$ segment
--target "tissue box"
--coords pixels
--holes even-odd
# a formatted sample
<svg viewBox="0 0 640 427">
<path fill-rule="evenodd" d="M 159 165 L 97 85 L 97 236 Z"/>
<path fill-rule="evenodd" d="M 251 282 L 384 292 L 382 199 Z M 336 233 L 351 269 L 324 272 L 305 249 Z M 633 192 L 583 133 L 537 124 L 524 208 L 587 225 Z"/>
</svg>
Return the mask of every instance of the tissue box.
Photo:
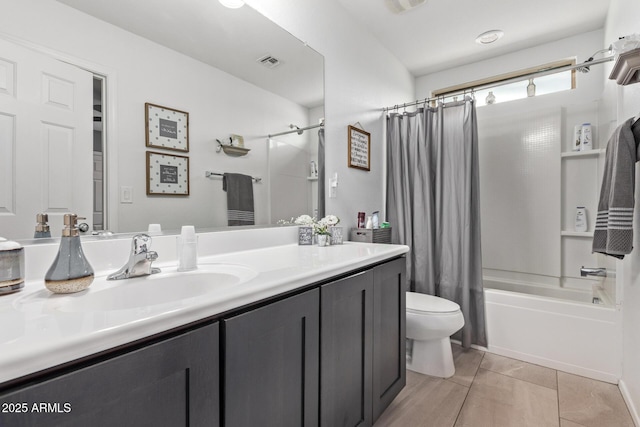
<svg viewBox="0 0 640 427">
<path fill-rule="evenodd" d="M 350 232 L 350 241 L 356 242 L 373 243 L 384 243 L 391 244 L 391 232 L 392 228 L 390 227 L 388 228 L 367 229 L 361 228 L 352 228 Z"/>
</svg>

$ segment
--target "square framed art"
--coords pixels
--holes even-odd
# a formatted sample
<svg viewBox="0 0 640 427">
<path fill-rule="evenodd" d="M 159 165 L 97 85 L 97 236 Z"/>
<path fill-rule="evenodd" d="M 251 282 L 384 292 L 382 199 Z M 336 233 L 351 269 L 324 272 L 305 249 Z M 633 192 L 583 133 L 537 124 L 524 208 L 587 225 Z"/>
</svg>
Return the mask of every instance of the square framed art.
<svg viewBox="0 0 640 427">
<path fill-rule="evenodd" d="M 189 195 L 189 157 L 148 151 L 146 154 L 147 178 L 147 195 L 158 195 L 185 196 Z"/>
<path fill-rule="evenodd" d="M 185 152 L 189 152 L 189 114 L 190 113 L 145 102 L 145 115 L 146 147 L 152 147 Z"/>
</svg>

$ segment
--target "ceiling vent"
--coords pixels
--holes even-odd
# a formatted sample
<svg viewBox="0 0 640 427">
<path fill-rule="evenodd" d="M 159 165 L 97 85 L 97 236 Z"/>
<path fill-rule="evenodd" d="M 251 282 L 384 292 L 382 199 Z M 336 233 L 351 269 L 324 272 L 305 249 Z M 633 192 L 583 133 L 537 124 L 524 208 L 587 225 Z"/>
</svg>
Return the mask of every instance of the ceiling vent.
<svg viewBox="0 0 640 427">
<path fill-rule="evenodd" d="M 270 55 L 266 55 L 256 60 L 260 63 L 266 67 L 272 69 L 276 67 L 281 64 L 280 60 Z"/>
<path fill-rule="evenodd" d="M 405 12 L 425 3 L 427 0 L 385 0 L 385 4 L 390 11 L 396 14 L 399 14 Z"/>
</svg>

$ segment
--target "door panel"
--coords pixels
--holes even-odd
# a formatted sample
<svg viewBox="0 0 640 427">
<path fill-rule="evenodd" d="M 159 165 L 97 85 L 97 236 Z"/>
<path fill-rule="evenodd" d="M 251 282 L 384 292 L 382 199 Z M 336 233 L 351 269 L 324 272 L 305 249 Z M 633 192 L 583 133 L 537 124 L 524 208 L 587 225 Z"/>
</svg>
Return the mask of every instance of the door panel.
<svg viewBox="0 0 640 427">
<path fill-rule="evenodd" d="M 87 223 L 92 226 L 93 162 L 92 106 L 93 74 L 5 40 L 0 40 L 0 180 L 0 236 L 13 239 L 27 238 L 34 234 L 35 214 L 42 212 L 48 213 L 53 235 L 60 235 L 63 214 L 72 213 L 87 217 Z"/>
<path fill-rule="evenodd" d="M 372 331 L 373 317 L 373 274 L 371 270 L 321 286 L 321 426 L 330 427 L 372 426 L 372 355 L 373 335 Z"/>
<path fill-rule="evenodd" d="M 319 290 L 312 290 L 236 316 L 224 321 L 225 331 L 224 386 L 224 425 L 236 427 L 309 427 L 318 425 L 319 355 Z"/>
</svg>

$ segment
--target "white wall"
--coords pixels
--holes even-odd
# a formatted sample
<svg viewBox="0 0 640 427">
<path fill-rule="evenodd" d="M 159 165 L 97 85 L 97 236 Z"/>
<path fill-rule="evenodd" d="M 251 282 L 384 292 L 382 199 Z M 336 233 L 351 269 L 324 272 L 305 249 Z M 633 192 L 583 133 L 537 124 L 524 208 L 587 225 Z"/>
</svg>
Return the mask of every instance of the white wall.
<svg viewBox="0 0 640 427">
<path fill-rule="evenodd" d="M 349 18 L 345 10 L 334 1 L 302 0 L 247 0 L 249 4 L 300 39 L 307 43 L 325 57 L 326 179 L 326 189 L 330 177 L 337 172 L 339 184 L 336 199 L 327 198 L 326 213 L 340 216 L 344 227 L 355 227 L 358 211 L 370 212 L 383 209 L 384 167 L 383 125 L 381 108 L 414 99 L 414 79 L 402 64 L 354 20 Z M 347 126 L 359 122 L 365 130 L 371 133 L 371 172 L 347 168 Z"/>
<path fill-rule="evenodd" d="M 205 170 L 243 173 L 264 178 L 263 183 L 254 185 L 256 224 L 268 224 L 267 191 L 267 142 L 264 135 L 286 130 L 289 123 L 307 126 L 309 110 L 214 68 L 69 8 L 52 0 L 2 0 L 8 13 L 0 14 L 0 32 L 58 51 L 73 58 L 78 58 L 109 72 L 108 85 L 116 85 L 116 99 L 108 99 L 107 119 L 116 124 L 116 133 L 109 135 L 109 142 L 117 143 L 117 164 L 109 167 L 117 171 L 117 185 L 109 190 L 116 200 L 120 186 L 133 186 L 133 204 L 117 204 L 117 231 L 145 230 L 148 223 L 161 223 L 164 229 L 176 229 L 186 222 L 201 227 L 226 226 L 226 199 L 221 180 L 204 178 Z M 146 197 L 145 151 L 162 151 L 145 147 L 144 110 L 145 101 L 189 112 L 190 153 L 173 153 L 190 157 L 190 197 Z M 232 158 L 217 152 L 215 138 L 223 139 L 231 133 L 244 135 L 246 147 L 252 150 L 246 157 Z"/>
<path fill-rule="evenodd" d="M 634 251 L 624 258 L 621 278 L 623 306 L 623 341 L 622 376 L 620 387 L 631 411 L 636 425 L 640 425 L 640 330 L 638 326 L 640 322 L 640 241 L 639 237 L 640 217 L 640 210 L 636 204 L 634 219 L 635 236 L 634 241 Z M 619 37 L 636 33 L 640 33 L 640 3 L 636 0 L 612 0 L 605 28 L 605 41 L 611 43 Z M 617 104 L 617 117 L 619 125 L 625 120 L 640 113 L 640 84 L 621 87 L 608 82 L 606 94 Z M 640 172 L 636 167 L 636 200 L 640 199 Z M 606 74 L 610 73 L 611 65 L 606 68 Z"/>
</svg>

